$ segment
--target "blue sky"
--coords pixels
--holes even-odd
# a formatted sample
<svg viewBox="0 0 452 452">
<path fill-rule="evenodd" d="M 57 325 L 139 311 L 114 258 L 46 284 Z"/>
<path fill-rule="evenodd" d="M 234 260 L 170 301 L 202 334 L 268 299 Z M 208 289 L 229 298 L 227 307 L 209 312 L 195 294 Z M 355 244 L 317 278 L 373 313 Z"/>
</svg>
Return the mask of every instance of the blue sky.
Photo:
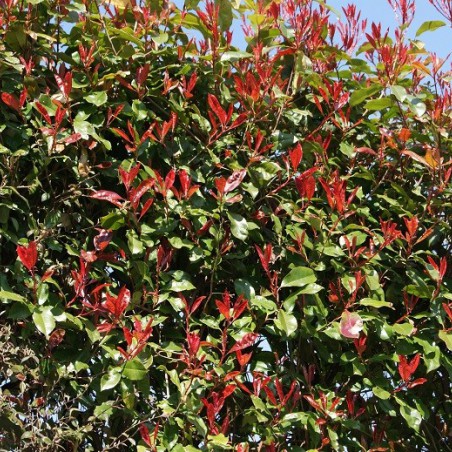
<svg viewBox="0 0 452 452">
<path fill-rule="evenodd" d="M 328 4 L 339 11 L 345 6 L 350 3 L 354 3 L 362 12 L 362 18 L 368 18 L 368 25 L 372 22 L 381 22 L 384 29 L 388 27 L 392 30 L 397 26 L 397 22 L 394 13 L 387 0 L 360 0 L 355 1 L 347 0 L 327 0 Z M 423 34 L 418 38 L 426 43 L 426 49 L 436 52 L 440 56 L 444 58 L 452 51 L 452 29 L 447 25 L 433 32 L 427 32 Z M 415 17 L 410 29 L 409 37 L 414 38 L 417 30 L 424 21 L 441 20 L 446 21 L 427 0 L 417 0 Z"/>
<path fill-rule="evenodd" d="M 368 18 L 368 25 L 372 22 L 381 22 L 384 29 L 389 27 L 392 32 L 397 25 L 394 13 L 387 0 L 326 0 L 326 3 L 342 13 L 342 8 L 350 3 L 354 3 L 362 12 L 361 18 Z M 426 32 L 418 38 L 426 43 L 426 48 L 437 53 L 441 57 L 446 57 L 452 50 L 452 29 L 447 25 L 433 32 Z M 417 30 L 423 22 L 433 20 L 444 20 L 431 4 L 426 0 L 417 0 L 415 17 L 409 33 L 409 37 L 414 38 Z M 240 20 L 235 20 L 233 30 L 233 44 L 243 49 L 246 45 L 240 25 Z M 175 3 L 180 7 L 184 4 L 183 0 L 175 0 Z"/>
</svg>

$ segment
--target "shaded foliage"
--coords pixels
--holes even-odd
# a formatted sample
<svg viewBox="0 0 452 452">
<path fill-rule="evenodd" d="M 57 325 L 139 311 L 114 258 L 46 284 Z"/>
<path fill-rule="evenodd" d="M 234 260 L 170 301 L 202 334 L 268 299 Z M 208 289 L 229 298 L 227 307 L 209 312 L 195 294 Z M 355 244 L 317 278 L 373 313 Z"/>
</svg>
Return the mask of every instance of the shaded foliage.
<svg viewBox="0 0 452 452">
<path fill-rule="evenodd" d="M 118 0 L 108 3 L 35 0 L 29 3 L 0 1 L 0 177 L 0 315 L 0 446 L 6 450 L 237 450 L 450 450 L 452 304 L 451 249 L 451 88 L 446 63 L 406 36 L 415 11 L 414 1 L 390 1 L 401 23 L 393 36 L 374 23 L 368 25 L 354 6 L 345 7 L 339 21 L 323 2 L 296 0 L 266 2 L 186 1 L 184 9 L 156 0 L 138 3 Z M 231 45 L 231 23 L 242 14 L 248 48 L 240 50 Z M 447 24 L 432 20 L 422 25 L 417 36 Z M 447 2 L 434 1 L 435 6 L 450 20 Z"/>
</svg>

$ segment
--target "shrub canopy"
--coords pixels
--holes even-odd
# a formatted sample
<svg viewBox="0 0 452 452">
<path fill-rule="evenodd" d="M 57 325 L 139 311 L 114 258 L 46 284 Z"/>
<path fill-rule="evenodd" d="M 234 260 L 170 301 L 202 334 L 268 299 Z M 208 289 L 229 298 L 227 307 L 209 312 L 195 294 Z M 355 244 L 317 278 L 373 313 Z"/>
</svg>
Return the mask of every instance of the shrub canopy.
<svg viewBox="0 0 452 452">
<path fill-rule="evenodd" d="M 168 2 L 115 0 L 101 5 L 93 1 L 0 1 L 0 176 L 0 315 L 0 446 L 6 450 L 163 451 L 232 450 L 291 451 L 318 450 L 447 450 L 451 449 L 452 302 L 451 75 L 442 59 L 424 49 L 421 34 L 447 24 L 441 21 L 424 22 L 413 41 L 406 38 L 414 12 L 414 0 L 390 1 L 401 23 L 392 35 L 378 24 L 365 24 L 354 5 L 343 9 L 340 20 L 322 0 L 186 2 L 183 10 Z M 231 23 L 241 15 L 247 46 L 242 51 L 231 45 Z M 450 25 L 450 2 L 432 1 Z"/>
</svg>

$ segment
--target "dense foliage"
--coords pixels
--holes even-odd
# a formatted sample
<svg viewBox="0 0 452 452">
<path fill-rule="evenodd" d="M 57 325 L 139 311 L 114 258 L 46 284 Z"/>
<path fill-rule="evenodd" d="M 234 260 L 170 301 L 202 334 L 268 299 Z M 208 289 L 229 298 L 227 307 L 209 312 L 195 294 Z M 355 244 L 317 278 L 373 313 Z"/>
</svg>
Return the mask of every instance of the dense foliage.
<svg viewBox="0 0 452 452">
<path fill-rule="evenodd" d="M 0 449 L 27 451 L 202 450 L 271 451 L 336 450 L 451 450 L 452 302 L 451 73 L 441 59 L 424 48 L 421 34 L 452 23 L 450 0 L 431 0 L 445 20 L 424 22 L 413 41 L 406 38 L 416 8 L 413 0 L 390 0 L 400 24 L 391 35 L 380 24 L 365 24 L 354 5 L 343 9 L 340 21 L 324 2 L 309 0 L 186 1 L 183 9 L 159 0 L 98 2 L 90 0 L 6 0 L 0 2 L 0 266 Z M 247 46 L 240 50 L 231 45 L 231 23 L 242 16 Z"/>
</svg>

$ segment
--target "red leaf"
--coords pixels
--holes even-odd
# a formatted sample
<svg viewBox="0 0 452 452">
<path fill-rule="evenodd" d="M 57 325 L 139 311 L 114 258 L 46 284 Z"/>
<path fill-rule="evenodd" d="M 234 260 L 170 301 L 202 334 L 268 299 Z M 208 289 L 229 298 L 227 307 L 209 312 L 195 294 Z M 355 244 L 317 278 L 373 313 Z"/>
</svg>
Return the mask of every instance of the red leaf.
<svg viewBox="0 0 452 452">
<path fill-rule="evenodd" d="M 355 338 L 354 341 L 355 348 L 356 348 L 359 355 L 360 357 L 364 351 L 365 351 L 367 347 L 366 342 L 367 340 L 367 336 L 364 334 L 362 334 L 359 338 Z"/>
<path fill-rule="evenodd" d="M 65 330 L 63 329 L 57 329 L 52 332 L 52 333 L 49 338 L 48 346 L 49 350 L 51 350 L 56 347 L 61 343 L 64 338 L 65 334 Z"/>
<path fill-rule="evenodd" d="M 263 388 L 269 399 L 272 404 L 276 406 L 278 405 L 277 401 L 271 389 L 266 386 Z"/>
<path fill-rule="evenodd" d="M 430 165 L 426 160 L 425 158 L 419 155 L 412 151 L 406 150 L 402 150 L 401 153 L 410 157 L 420 163 L 428 167 L 430 167 Z"/>
<path fill-rule="evenodd" d="M 399 361 L 398 370 L 401 377 L 404 382 L 408 382 L 420 363 L 420 354 L 418 353 L 409 363 L 406 357 L 407 356 L 399 355 Z"/>
<path fill-rule="evenodd" d="M 407 385 L 408 388 L 412 388 L 416 386 L 421 385 L 427 382 L 428 380 L 425 378 L 419 378 L 411 382 Z"/>
<path fill-rule="evenodd" d="M 223 177 L 219 177 L 214 180 L 215 185 L 220 196 L 224 196 L 223 195 L 225 192 L 226 179 Z"/>
<path fill-rule="evenodd" d="M 25 103 L 28 93 L 27 89 L 28 88 L 24 87 L 20 95 L 19 101 L 20 107 L 24 107 L 23 106 Z"/>
<path fill-rule="evenodd" d="M 96 327 L 97 330 L 101 333 L 109 333 L 115 326 L 114 324 L 107 322 L 103 322 L 105 323 L 98 324 Z"/>
<path fill-rule="evenodd" d="M 225 183 L 224 188 L 224 193 L 228 193 L 238 187 L 243 180 L 246 174 L 246 169 L 243 169 L 238 171 L 234 171 L 232 175 L 230 176 L 229 177 Z"/>
<path fill-rule="evenodd" d="M 95 248 L 97 251 L 101 251 L 105 249 L 108 245 L 112 239 L 113 235 L 112 231 L 110 230 L 100 229 L 98 235 L 94 237 L 94 244 Z"/>
<path fill-rule="evenodd" d="M 277 378 L 275 378 L 274 383 L 275 387 L 277 391 L 278 396 L 281 402 L 282 400 L 283 402 L 284 396 L 283 390 L 282 386 L 281 381 Z"/>
<path fill-rule="evenodd" d="M 319 410 L 321 411 L 321 407 L 317 401 L 315 401 L 315 400 L 312 396 L 308 395 L 305 395 L 303 396 L 314 409 Z"/>
<path fill-rule="evenodd" d="M 356 148 L 355 151 L 357 153 L 363 153 L 373 155 L 378 155 L 375 151 L 370 148 L 366 147 L 358 147 L 360 148 Z"/>
<path fill-rule="evenodd" d="M 194 358 L 199 350 L 201 341 L 201 340 L 200 336 L 196 333 L 188 333 L 187 335 L 187 339 L 189 351 L 189 355 Z"/>
<path fill-rule="evenodd" d="M 254 344 L 259 336 L 259 334 L 255 333 L 246 333 L 241 340 L 237 341 L 235 345 L 233 346 L 229 352 L 230 353 L 234 352 L 235 351 L 244 349 Z"/>
<path fill-rule="evenodd" d="M 133 336 L 131 332 L 128 328 L 124 327 L 123 326 L 123 331 L 124 337 L 129 347 L 132 345 Z"/>
<path fill-rule="evenodd" d="M 130 292 L 127 287 L 123 286 L 119 293 L 117 297 L 112 295 L 107 292 L 106 295 L 106 302 L 102 303 L 102 307 L 111 314 L 117 321 L 123 313 L 127 307 L 130 301 Z"/>
<path fill-rule="evenodd" d="M 133 135 L 132 134 L 132 139 L 122 130 L 114 127 L 110 129 L 112 130 L 118 134 L 120 136 L 126 141 L 130 144 L 134 144 L 133 138 L 134 139 Z"/>
<path fill-rule="evenodd" d="M 230 315 L 230 308 L 224 304 L 224 303 L 219 300 L 216 300 L 215 302 L 217 307 L 222 315 L 224 316 L 226 320 L 229 320 L 231 316 Z"/>
<path fill-rule="evenodd" d="M 54 273 L 55 270 L 52 268 L 50 268 L 46 270 L 41 279 L 42 283 L 43 282 L 48 279 L 51 278 Z"/>
<path fill-rule="evenodd" d="M 419 222 L 417 217 L 415 216 L 414 216 L 410 219 L 409 219 L 405 217 L 404 220 L 406 227 L 408 231 L 409 236 L 412 237 L 416 234 L 418 227 Z"/>
<path fill-rule="evenodd" d="M 297 382 L 295 380 L 293 381 L 292 382 L 289 391 L 285 396 L 283 401 L 283 405 L 285 405 L 289 400 L 293 394 L 297 386 Z M 294 396 L 295 399 L 298 400 L 298 399 Z"/>
<path fill-rule="evenodd" d="M 269 271 L 269 260 L 267 252 L 264 254 L 260 247 L 257 245 L 255 245 L 255 247 L 262 265 L 266 273 L 270 272 Z M 270 246 L 271 248 L 271 244 L 268 244 L 267 247 Z"/>
<path fill-rule="evenodd" d="M 248 306 L 248 300 L 246 300 L 241 294 L 238 299 L 236 301 L 233 308 L 233 319 L 235 320 L 241 316 L 241 315 Z"/>
<path fill-rule="evenodd" d="M 167 174 L 165 178 L 165 187 L 167 190 L 171 188 L 173 185 L 175 180 L 175 176 L 176 174 L 173 168 L 167 173 Z"/>
<path fill-rule="evenodd" d="M 208 94 L 208 103 L 210 107 L 218 118 L 223 126 L 227 125 L 226 124 L 227 118 L 227 114 L 223 108 L 221 106 L 217 98 L 212 94 Z"/>
<path fill-rule="evenodd" d="M 214 223 L 213 220 L 209 220 L 197 231 L 197 235 L 200 236 L 202 236 L 207 233 L 207 232 L 213 224 Z"/>
<path fill-rule="evenodd" d="M 224 382 L 232 380 L 236 380 L 234 379 L 242 373 L 239 371 L 231 371 L 226 374 L 223 379 Z"/>
<path fill-rule="evenodd" d="M 82 135 L 79 133 L 76 133 L 72 134 L 63 141 L 67 144 L 71 144 L 74 143 L 78 141 L 82 138 Z"/>
<path fill-rule="evenodd" d="M 59 75 L 55 74 L 54 76 L 58 86 L 60 90 L 64 97 L 68 98 L 71 89 L 72 87 L 72 78 L 71 76 L 69 81 L 69 79 L 67 80 L 71 83 L 65 83 L 66 81 L 66 76 L 71 74 L 67 73 L 63 82 L 63 80 Z"/>
<path fill-rule="evenodd" d="M 129 198 L 133 205 L 135 209 L 136 208 L 142 196 L 153 187 L 155 183 L 154 179 L 150 178 L 140 183 L 140 184 L 137 188 L 130 191 Z"/>
<path fill-rule="evenodd" d="M 35 241 L 31 241 L 27 246 L 18 245 L 16 249 L 19 258 L 23 265 L 31 272 L 36 264 L 38 255 L 37 252 L 37 245 Z"/>
<path fill-rule="evenodd" d="M 304 172 L 295 178 L 295 184 L 301 198 L 306 197 L 310 201 L 314 194 L 316 186 L 316 182 L 315 178 L 312 174 L 318 169 L 315 167 Z"/>
<path fill-rule="evenodd" d="M 248 353 L 243 353 L 239 350 L 236 351 L 236 356 L 239 363 L 242 367 L 246 365 L 250 360 L 252 356 L 252 352 Z"/>
<path fill-rule="evenodd" d="M 9 93 L 3 92 L 1 96 L 2 101 L 11 108 L 17 111 L 18 112 L 20 112 L 20 103 L 18 99 L 13 95 Z"/>
<path fill-rule="evenodd" d="M 140 213 L 139 220 L 141 220 L 141 219 L 149 209 L 152 205 L 154 201 L 154 198 L 149 198 L 145 203 Z"/>
<path fill-rule="evenodd" d="M 143 66 L 138 68 L 137 67 L 136 75 L 135 79 L 136 79 L 138 85 L 142 85 L 146 80 L 148 76 L 150 67 L 149 63 L 148 63 Z"/>
<path fill-rule="evenodd" d="M 38 102 L 36 102 L 35 105 L 38 110 L 47 122 L 48 124 L 52 124 L 52 123 L 51 119 L 46 109 L 43 105 Z"/>
<path fill-rule="evenodd" d="M 90 263 L 95 262 L 98 258 L 95 251 L 89 251 L 81 250 L 80 255 L 83 260 Z"/>
<path fill-rule="evenodd" d="M 442 280 L 444 277 L 446 273 L 447 269 L 447 260 L 445 256 L 443 256 L 440 260 L 440 269 L 439 274 L 440 272 L 440 279 Z"/>
<path fill-rule="evenodd" d="M 233 122 L 229 127 L 228 130 L 231 130 L 237 127 L 245 122 L 248 117 L 249 116 L 245 113 L 241 113 Z"/>
<path fill-rule="evenodd" d="M 222 393 L 222 397 L 225 399 L 229 397 L 235 390 L 237 386 L 234 384 L 230 384 L 223 389 Z"/>
<path fill-rule="evenodd" d="M 442 303 L 443 308 L 447 314 L 449 318 L 449 319 L 452 323 L 452 310 L 448 304 L 446 303 Z"/>
<path fill-rule="evenodd" d="M 296 147 L 293 149 L 289 151 L 289 155 L 291 163 L 292 168 L 295 172 L 296 171 L 301 161 L 303 154 L 302 148 L 300 144 L 301 143 L 297 143 Z"/>
<path fill-rule="evenodd" d="M 190 308 L 190 314 L 192 314 L 197 310 L 204 299 L 206 299 L 206 296 L 200 296 L 194 301 Z"/>
<path fill-rule="evenodd" d="M 121 180 L 125 187 L 128 192 L 129 189 L 131 184 L 137 176 L 141 166 L 139 162 L 138 164 L 133 167 L 128 171 L 124 170 L 123 168 L 119 168 L 119 172 L 121 179 Z"/>
<path fill-rule="evenodd" d="M 152 445 L 150 439 L 149 431 L 147 427 L 143 424 L 141 424 L 139 428 L 140 434 L 143 441 L 150 447 L 152 447 Z"/>
<path fill-rule="evenodd" d="M 118 194 L 114 192 L 106 190 L 99 190 L 92 194 L 91 193 L 91 198 L 107 201 L 113 204 L 118 207 L 122 207 L 122 203 L 118 201 L 124 199 Z"/>
</svg>

